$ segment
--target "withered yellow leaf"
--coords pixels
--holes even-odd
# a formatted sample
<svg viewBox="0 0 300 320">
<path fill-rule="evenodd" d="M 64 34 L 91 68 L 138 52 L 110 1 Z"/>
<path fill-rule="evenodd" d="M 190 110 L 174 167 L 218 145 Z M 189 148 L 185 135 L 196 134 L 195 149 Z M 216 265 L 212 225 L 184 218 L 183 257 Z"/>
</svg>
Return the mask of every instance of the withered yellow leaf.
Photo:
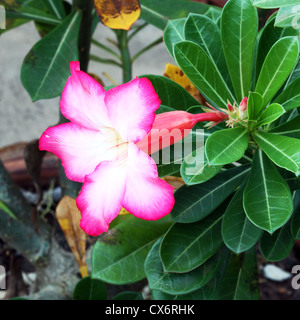
<svg viewBox="0 0 300 320">
<path fill-rule="evenodd" d="M 76 200 L 68 196 L 64 196 L 57 205 L 56 210 L 56 216 L 70 248 L 79 266 L 79 268 L 82 278 L 88 275 L 87 267 L 86 262 L 86 234 L 80 227 L 80 223 L 81 215 L 76 205 Z"/>
<path fill-rule="evenodd" d="M 102 23 L 106 26 L 112 29 L 118 29 L 129 30 L 131 26 L 139 17 L 141 13 L 141 9 L 140 5 L 139 0 L 94 0 L 95 7 L 99 17 Z"/>
<path fill-rule="evenodd" d="M 179 189 L 179 188 L 185 184 L 184 180 L 182 178 L 174 176 L 166 176 L 162 179 L 164 180 L 169 184 L 174 187 L 174 192 Z"/>
<path fill-rule="evenodd" d="M 190 93 L 200 104 L 205 105 L 206 105 L 206 101 L 199 91 L 191 82 L 188 78 L 178 66 L 173 65 L 169 63 L 167 63 L 165 68 L 164 75 L 166 77 L 167 77 L 180 85 Z"/>
</svg>

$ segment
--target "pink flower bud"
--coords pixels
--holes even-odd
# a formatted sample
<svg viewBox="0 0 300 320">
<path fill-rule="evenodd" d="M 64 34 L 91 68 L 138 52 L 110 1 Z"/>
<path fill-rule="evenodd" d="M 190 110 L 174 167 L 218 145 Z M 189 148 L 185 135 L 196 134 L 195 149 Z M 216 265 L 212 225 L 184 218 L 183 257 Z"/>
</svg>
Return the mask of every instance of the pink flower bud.
<svg viewBox="0 0 300 320">
<path fill-rule="evenodd" d="M 244 97 L 239 106 L 239 111 L 241 112 L 245 112 L 247 109 L 247 104 L 248 98 L 246 97 Z"/>
</svg>

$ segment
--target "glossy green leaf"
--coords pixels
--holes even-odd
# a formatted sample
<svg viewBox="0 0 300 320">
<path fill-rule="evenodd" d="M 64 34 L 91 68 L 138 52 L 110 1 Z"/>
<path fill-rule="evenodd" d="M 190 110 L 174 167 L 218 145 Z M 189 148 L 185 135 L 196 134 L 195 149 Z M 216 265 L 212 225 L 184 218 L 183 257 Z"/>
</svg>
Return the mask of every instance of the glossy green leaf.
<svg viewBox="0 0 300 320">
<path fill-rule="evenodd" d="M 245 97 L 248 96 L 248 92 L 251 88 L 252 68 L 256 39 L 258 28 L 258 18 L 256 9 L 253 6 L 251 0 L 229 0 L 226 4 L 223 9 L 221 20 L 221 33 L 223 48 L 228 68 L 238 103 Z"/>
<path fill-rule="evenodd" d="M 35 44 L 25 58 L 21 70 L 21 81 L 33 101 L 52 98 L 60 95 L 70 74 L 70 61 L 78 60 L 78 55 L 77 40 L 81 15 L 79 11 L 77 11 L 69 16 L 58 26 L 46 36 Z"/>
<path fill-rule="evenodd" d="M 222 250 L 218 252 L 201 266 L 187 273 L 167 273 L 163 271 L 163 266 L 160 259 L 160 249 L 161 239 L 154 244 L 147 257 L 145 263 L 145 271 L 148 281 L 150 289 L 154 290 L 158 290 L 168 294 L 175 295 L 186 294 L 198 290 L 210 281 L 219 267 L 220 267 L 223 261 L 225 252 Z"/>
<path fill-rule="evenodd" d="M 253 5 L 257 7 L 266 9 L 282 7 L 288 6 L 295 5 L 299 4 L 299 0 L 254 0 Z"/>
<path fill-rule="evenodd" d="M 234 99 L 225 82 L 215 65 L 206 52 L 201 47 L 190 41 L 183 41 L 174 45 L 174 56 L 179 66 L 182 70 L 201 93 L 216 105 L 220 107 L 227 107 L 227 99 L 233 101 Z"/>
<path fill-rule="evenodd" d="M 241 185 L 231 200 L 226 210 L 222 223 L 222 235 L 224 242 L 228 248 L 237 254 L 246 251 L 255 245 L 261 236 L 262 230 L 256 227 L 247 217 L 244 210 L 243 205 L 243 195 L 245 187 L 245 184 Z"/>
<path fill-rule="evenodd" d="M 187 17 L 190 12 L 202 14 L 208 14 L 208 16 L 212 16 L 212 10 L 214 15 L 218 15 L 218 13 L 222 11 L 218 8 L 211 9 L 210 6 L 197 2 L 191 2 L 184 0 L 164 0 L 163 6 L 161 0 L 140 0 L 141 8 L 141 14 L 140 18 L 162 30 L 166 27 L 167 24 L 170 19 L 175 19 Z"/>
<path fill-rule="evenodd" d="M 247 106 L 248 120 L 251 121 L 257 120 L 263 110 L 263 97 L 258 93 L 254 92 L 250 92 L 249 94 Z"/>
<path fill-rule="evenodd" d="M 297 37 L 289 36 L 290 37 L 285 37 L 279 40 L 273 45 L 268 54 L 264 62 L 259 75 L 256 86 L 255 91 L 259 93 L 263 96 L 264 100 L 264 105 L 267 105 L 281 87 L 286 80 L 298 61 L 299 49 L 299 45 Z"/>
<path fill-rule="evenodd" d="M 291 120 L 286 122 L 285 123 L 270 130 L 271 133 L 275 133 L 280 135 L 284 135 L 286 136 L 295 138 L 300 139 L 300 115 L 297 116 Z"/>
<path fill-rule="evenodd" d="M 215 295 L 218 291 L 219 285 L 223 276 L 224 270 L 228 261 L 230 254 L 229 249 L 224 255 L 223 263 L 221 265 L 215 273 L 212 278 L 209 282 L 199 289 L 190 293 L 182 295 L 172 295 L 156 290 L 152 290 L 152 296 L 154 300 L 214 300 Z"/>
<path fill-rule="evenodd" d="M 295 80 L 300 77 L 300 59 L 298 59 L 298 62 L 289 78 L 289 83 L 291 83 Z"/>
<path fill-rule="evenodd" d="M 292 197 L 288 186 L 270 159 L 259 149 L 256 152 L 253 162 L 248 182 L 244 192 L 243 206 L 247 216 L 252 223 L 258 227 L 272 233 L 286 223 L 286 222 L 291 216 L 293 209 Z"/>
<path fill-rule="evenodd" d="M 194 106 L 199 105 L 199 102 L 192 97 L 183 87 L 172 80 L 166 77 L 161 76 L 157 75 L 143 75 L 142 77 L 148 78 L 151 82 L 153 86 L 161 101 L 162 105 L 170 107 L 177 110 L 186 110 L 190 107 Z"/>
<path fill-rule="evenodd" d="M 198 222 L 190 224 L 175 223 L 167 232 L 162 241 L 160 248 L 160 254 L 164 269 L 165 272 L 174 272 L 181 273 L 188 272 L 198 267 L 216 253 L 223 243 L 221 233 L 221 223 L 224 212 L 224 207 L 216 209 L 216 211 L 204 219 Z"/>
<path fill-rule="evenodd" d="M 218 131 L 212 134 L 207 140 L 205 145 L 205 149 L 207 160 L 210 165 L 223 165 L 231 163 L 239 160 L 243 156 L 245 152 L 248 147 L 249 139 L 249 133 L 246 128 L 240 127 L 235 127 L 237 128 L 226 129 Z"/>
<path fill-rule="evenodd" d="M 213 166 L 208 163 L 206 158 L 204 147 L 196 150 L 191 153 L 186 157 L 185 157 L 180 169 L 181 175 L 187 185 L 193 185 L 197 184 L 202 183 L 210 179 L 220 172 L 223 166 Z"/>
<path fill-rule="evenodd" d="M 226 271 L 222 280 L 219 284 L 219 292 L 215 298 L 215 299 L 220 300 L 259 300 L 259 288 L 257 266 L 257 260 L 256 250 L 254 247 L 243 253 L 238 255 L 232 254 L 228 263 Z"/>
<path fill-rule="evenodd" d="M 48 24 L 56 25 L 60 23 L 60 20 L 53 12 L 49 11 L 47 5 L 45 1 L 35 0 L 20 0 L 16 1 L 2 1 L 1 4 L 5 8 L 6 12 L 6 18 L 10 19 L 19 19 L 32 20 Z"/>
<path fill-rule="evenodd" d="M 99 279 L 108 283 L 117 284 L 121 284 L 132 283 L 140 280 L 145 277 L 143 267 L 146 256 L 154 243 L 159 238 L 167 231 L 171 224 L 170 217 L 168 216 L 162 219 L 155 221 L 147 221 L 135 218 L 131 215 L 126 215 L 118 218 L 118 223 L 109 230 L 108 234 L 99 239 L 94 246 L 92 256 L 92 278 Z"/>
<path fill-rule="evenodd" d="M 73 293 L 73 300 L 106 300 L 107 298 L 107 289 L 105 284 L 101 281 L 96 279 L 92 279 L 91 277 L 86 277 L 82 279 L 77 283 Z"/>
<path fill-rule="evenodd" d="M 294 245 L 294 240 L 291 234 L 290 229 L 290 225 L 289 223 L 284 226 L 275 232 L 271 235 L 265 232 L 262 236 L 259 242 L 259 248 L 262 254 L 267 261 L 280 261 L 286 258 L 290 253 Z"/>
<path fill-rule="evenodd" d="M 299 189 L 295 191 L 293 196 L 294 202 L 294 209 L 293 216 L 291 222 L 291 233 L 294 239 L 300 239 L 300 189 Z"/>
<path fill-rule="evenodd" d="M 287 7 L 282 7 L 279 9 L 277 14 L 276 17 L 275 25 L 278 27 L 289 27 L 291 26 L 296 28 L 294 29 L 298 29 L 299 13 L 298 8 L 294 6 L 285 6 Z"/>
<path fill-rule="evenodd" d="M 255 131 L 253 135 L 254 140 L 260 147 L 276 165 L 292 172 L 296 173 L 300 171 L 300 140 L 298 139 L 272 133 L 268 133 L 260 131 Z"/>
<path fill-rule="evenodd" d="M 291 27 L 285 28 L 276 27 L 274 24 L 275 23 L 276 15 L 272 15 L 267 22 L 262 30 L 261 37 L 260 35 L 257 54 L 256 65 L 256 79 L 258 78 L 261 68 L 267 55 L 274 44 L 280 39 L 287 36 L 298 36 L 298 31 Z"/>
<path fill-rule="evenodd" d="M 300 93 L 299 89 L 300 85 L 300 78 L 298 78 L 288 85 L 280 95 L 276 98 L 274 102 L 281 104 L 287 111 L 300 106 Z"/>
<path fill-rule="evenodd" d="M 114 300 L 143 300 L 143 298 L 142 294 L 138 292 L 125 291 L 116 295 L 113 299 Z"/>
<path fill-rule="evenodd" d="M 173 220 L 177 222 L 188 223 L 196 222 L 204 218 L 216 209 L 246 178 L 250 169 L 248 166 L 241 166 L 221 172 L 211 179 L 201 184 L 188 187 L 189 186 L 183 186 L 175 192 L 175 204 L 171 213 Z"/>
<path fill-rule="evenodd" d="M 221 75 L 226 81 L 227 83 L 231 82 L 226 64 L 225 57 L 222 49 L 221 35 L 220 30 L 216 23 L 206 16 L 194 14 L 190 14 L 186 20 L 184 28 L 185 39 L 193 42 L 202 47 L 216 66 L 217 70 L 219 70 Z"/>
<path fill-rule="evenodd" d="M 173 58 L 173 45 L 178 42 L 185 40 L 184 35 L 184 26 L 186 19 L 182 18 L 183 19 L 178 19 L 170 20 L 165 28 L 163 37 L 165 45 L 168 51 Z"/>
<path fill-rule="evenodd" d="M 257 120 L 256 128 L 273 122 L 278 119 L 281 115 L 285 113 L 285 109 L 279 104 L 278 103 L 274 103 L 270 105 L 265 109 Z"/>
<path fill-rule="evenodd" d="M 44 0 L 45 3 L 51 12 L 53 14 L 59 19 L 63 20 L 66 16 L 66 15 L 63 2 L 62 0 Z"/>
</svg>

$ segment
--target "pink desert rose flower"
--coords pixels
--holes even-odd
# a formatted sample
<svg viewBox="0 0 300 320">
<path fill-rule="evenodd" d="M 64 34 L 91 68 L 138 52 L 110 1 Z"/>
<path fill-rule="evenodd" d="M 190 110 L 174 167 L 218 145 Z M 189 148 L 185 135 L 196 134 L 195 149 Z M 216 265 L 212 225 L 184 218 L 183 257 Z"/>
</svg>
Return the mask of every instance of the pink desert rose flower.
<svg viewBox="0 0 300 320">
<path fill-rule="evenodd" d="M 136 146 L 137 142 L 143 139 L 151 129 L 155 116 L 155 111 L 160 107 L 160 101 L 150 81 L 145 78 L 141 79 L 137 78 L 130 82 L 111 89 L 106 92 L 98 82 L 80 70 L 79 62 L 70 62 L 71 74 L 63 91 L 60 104 L 62 114 L 71 122 L 48 128 L 41 137 L 39 145 L 41 150 L 46 150 L 55 154 L 60 158 L 68 179 L 84 183 L 76 202 L 78 207 L 82 214 L 81 227 L 86 233 L 95 236 L 108 231 L 110 222 L 117 216 L 122 207 L 137 217 L 148 220 L 155 220 L 161 218 L 170 212 L 174 204 L 173 187 L 158 177 L 157 168 L 154 160 Z"/>
<path fill-rule="evenodd" d="M 71 122 L 48 128 L 40 138 L 40 149 L 50 151 L 59 157 L 68 179 L 84 183 L 76 202 L 82 215 L 80 227 L 87 233 L 94 236 L 108 231 L 110 222 L 118 215 L 122 207 L 135 216 L 147 220 L 157 220 L 170 213 L 174 204 L 173 187 L 158 177 L 157 167 L 153 159 L 147 155 L 180 140 L 187 135 L 198 121 L 210 121 L 217 123 L 226 119 L 227 115 L 214 109 L 209 112 L 195 115 L 182 111 L 168 112 L 155 116 L 155 111 L 160 107 L 160 100 L 149 80 L 145 78 L 138 78 L 109 90 L 105 91 L 101 85 L 88 75 L 80 70 L 79 62 L 70 62 L 71 74 L 62 93 L 60 104 L 62 114 Z M 171 141 L 165 142 L 160 133 L 163 128 L 168 136 L 173 129 L 177 130 Z"/>
</svg>

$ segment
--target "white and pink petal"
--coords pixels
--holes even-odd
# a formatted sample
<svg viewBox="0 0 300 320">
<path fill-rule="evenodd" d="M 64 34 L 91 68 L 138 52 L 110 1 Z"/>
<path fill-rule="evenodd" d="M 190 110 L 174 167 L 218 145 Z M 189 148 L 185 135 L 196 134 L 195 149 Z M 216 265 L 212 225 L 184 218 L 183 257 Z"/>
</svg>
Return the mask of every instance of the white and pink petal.
<svg viewBox="0 0 300 320">
<path fill-rule="evenodd" d="M 126 161 L 112 161 L 108 162 L 102 162 L 93 173 L 87 176 L 76 202 L 78 208 L 81 212 L 82 217 L 80 225 L 83 230 L 89 235 L 96 236 L 108 231 L 110 222 L 118 215 L 122 207 L 122 200 L 124 196 L 126 180 Z"/>
<path fill-rule="evenodd" d="M 92 173 L 101 161 L 111 160 L 115 158 L 122 147 L 116 148 L 118 136 L 117 138 L 114 130 L 106 130 L 105 134 L 99 131 L 87 129 L 76 124 L 72 123 L 66 123 L 57 126 L 48 128 L 40 138 L 39 145 L 40 150 L 45 150 L 53 153 L 59 157 L 64 168 L 66 175 L 69 179 L 74 181 L 83 182 L 86 175 Z"/>
<path fill-rule="evenodd" d="M 124 141 L 136 142 L 143 139 L 151 129 L 155 116 L 155 111 L 160 107 L 160 100 L 153 87 L 151 82 L 145 78 L 136 78 L 136 79 L 107 91 L 105 97 L 105 102 L 111 122 L 116 131 L 119 133 Z"/>
<path fill-rule="evenodd" d="M 61 111 L 64 116 L 71 121 L 87 128 L 99 130 L 103 127 L 111 127 L 111 125 L 107 112 L 104 100 L 105 94 L 104 88 L 95 80 L 87 74 L 80 70 L 79 62 L 70 62 L 71 75 L 66 84 L 62 93 L 60 104 Z"/>
<path fill-rule="evenodd" d="M 124 197 L 122 204 L 125 209 L 137 217 L 146 220 L 157 220 L 170 213 L 174 205 L 173 187 L 163 180 L 158 177 L 157 167 L 153 159 L 143 152 L 137 146 L 130 142 L 128 149 L 127 177 L 126 182 L 126 187 Z"/>
</svg>

